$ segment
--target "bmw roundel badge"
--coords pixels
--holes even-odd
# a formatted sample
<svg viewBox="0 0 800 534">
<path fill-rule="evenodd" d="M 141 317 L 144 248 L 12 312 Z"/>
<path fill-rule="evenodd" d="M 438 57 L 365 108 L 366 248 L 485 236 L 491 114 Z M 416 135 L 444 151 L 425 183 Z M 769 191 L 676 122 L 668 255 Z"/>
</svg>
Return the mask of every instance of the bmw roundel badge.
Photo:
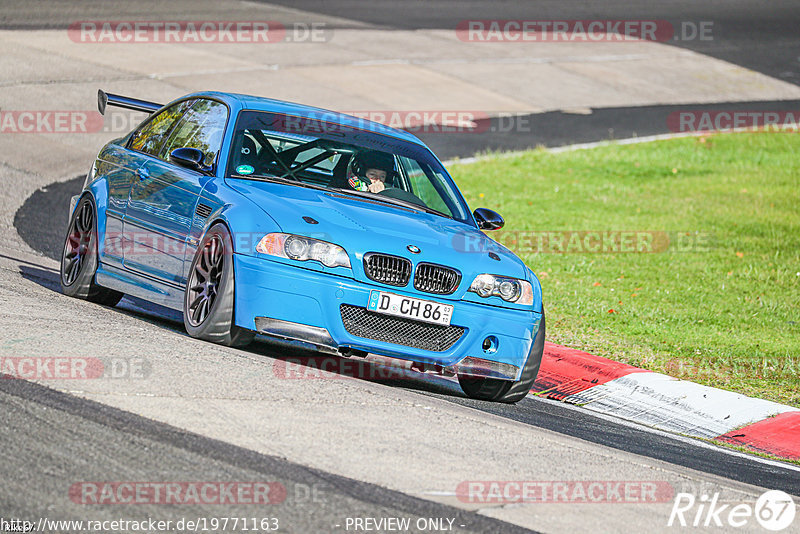
<svg viewBox="0 0 800 534">
<path fill-rule="evenodd" d="M 418 247 L 414 245 L 408 245 L 407 248 L 411 253 L 415 254 L 419 254 L 421 251 L 422 250 Z"/>
</svg>

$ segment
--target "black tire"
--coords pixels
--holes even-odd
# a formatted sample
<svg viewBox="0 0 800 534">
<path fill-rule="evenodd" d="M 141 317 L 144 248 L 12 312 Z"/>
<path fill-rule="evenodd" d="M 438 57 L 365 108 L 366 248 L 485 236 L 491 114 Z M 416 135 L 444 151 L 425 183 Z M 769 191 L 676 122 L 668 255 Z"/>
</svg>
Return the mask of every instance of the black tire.
<svg viewBox="0 0 800 534">
<path fill-rule="evenodd" d="M 98 264 L 96 210 L 92 199 L 87 195 L 80 200 L 70 219 L 62 253 L 60 272 L 60 283 L 63 294 L 108 306 L 115 306 L 124 295 L 120 292 L 99 286 L 95 282 L 95 276 Z"/>
<path fill-rule="evenodd" d="M 536 379 L 542 360 L 545 337 L 545 317 L 543 312 L 538 332 L 530 350 L 519 381 L 514 381 L 458 375 L 459 384 L 466 395 L 474 399 L 506 403 L 516 403 L 527 395 Z"/>
<path fill-rule="evenodd" d="M 236 326 L 234 322 L 234 309 L 235 279 L 233 265 L 233 247 L 230 234 L 225 224 L 217 223 L 209 229 L 200 244 L 191 265 L 184 298 L 183 313 L 184 324 L 188 334 L 193 337 L 228 346 L 243 347 L 252 342 L 255 332 Z"/>
</svg>

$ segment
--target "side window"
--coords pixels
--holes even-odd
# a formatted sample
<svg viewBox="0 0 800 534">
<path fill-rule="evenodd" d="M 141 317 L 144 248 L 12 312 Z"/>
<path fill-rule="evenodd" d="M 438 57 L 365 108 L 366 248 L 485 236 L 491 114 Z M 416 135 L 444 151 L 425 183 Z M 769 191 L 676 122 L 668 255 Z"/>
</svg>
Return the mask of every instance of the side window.
<svg viewBox="0 0 800 534">
<path fill-rule="evenodd" d="M 132 137 L 129 147 L 134 150 L 146 153 L 150 155 L 157 156 L 161 148 L 166 137 L 169 133 L 176 122 L 186 111 L 195 100 L 191 100 L 178 103 L 166 109 L 149 120 L 136 131 Z"/>
<path fill-rule="evenodd" d="M 201 150 L 205 155 L 204 165 L 211 165 L 215 160 L 220 149 L 228 115 L 227 107 L 221 103 L 206 99 L 198 99 L 190 110 L 185 113 L 183 117 L 173 130 L 160 152 L 160 157 L 168 161 L 169 154 L 177 148 L 187 147 Z"/>
<path fill-rule="evenodd" d="M 296 171 L 302 179 L 317 183 L 329 183 L 333 177 L 334 170 L 341 160 L 342 154 L 315 146 L 307 146 L 313 143 L 313 139 L 306 139 L 304 144 L 296 140 L 286 138 L 279 133 L 269 130 L 245 130 L 237 132 L 234 138 L 231 163 L 231 168 L 235 169 L 240 165 L 249 165 L 254 168 L 253 173 L 281 176 L 285 174 L 285 170 L 274 158 L 272 151 L 278 154 L 284 164 Z M 270 144 L 272 150 L 261 145 L 262 142 Z"/>
<path fill-rule="evenodd" d="M 418 162 L 412 159 L 404 157 L 400 157 L 402 164 L 411 183 L 412 193 L 421 199 L 430 207 L 444 213 L 451 213 L 451 211 L 445 203 L 433 184 L 429 175 L 420 166 Z"/>
</svg>

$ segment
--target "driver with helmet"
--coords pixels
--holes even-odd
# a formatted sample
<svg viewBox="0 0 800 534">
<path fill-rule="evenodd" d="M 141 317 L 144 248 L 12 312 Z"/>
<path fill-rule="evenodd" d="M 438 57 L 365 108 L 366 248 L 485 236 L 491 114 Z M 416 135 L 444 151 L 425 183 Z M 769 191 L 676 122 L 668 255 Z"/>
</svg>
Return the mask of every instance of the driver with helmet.
<svg viewBox="0 0 800 534">
<path fill-rule="evenodd" d="M 386 189 L 386 180 L 394 175 L 394 160 L 393 156 L 387 153 L 373 150 L 358 153 L 353 159 L 348 168 L 348 182 L 350 186 L 359 191 L 368 191 L 374 193 L 378 193 Z"/>
</svg>

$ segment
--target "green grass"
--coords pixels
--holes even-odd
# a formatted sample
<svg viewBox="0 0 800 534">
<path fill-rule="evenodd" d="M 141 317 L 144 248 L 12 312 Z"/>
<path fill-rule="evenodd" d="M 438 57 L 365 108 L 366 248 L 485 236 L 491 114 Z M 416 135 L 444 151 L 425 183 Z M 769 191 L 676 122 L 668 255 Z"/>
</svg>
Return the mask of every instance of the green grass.
<svg viewBox="0 0 800 534">
<path fill-rule="evenodd" d="M 450 169 L 471 206 L 493 208 L 506 218 L 505 234 L 489 233 L 517 252 L 540 278 L 548 322 L 548 340 L 684 379 L 800 407 L 800 135 L 789 133 L 753 133 L 677 139 L 623 146 L 615 145 L 555 154 L 537 150 L 518 155 L 491 156 L 469 165 L 455 165 Z M 531 231 L 649 231 L 665 233 L 671 238 L 667 249 L 652 253 L 538 253 L 524 244 Z M 676 246 L 679 239 L 694 246 Z"/>
</svg>

